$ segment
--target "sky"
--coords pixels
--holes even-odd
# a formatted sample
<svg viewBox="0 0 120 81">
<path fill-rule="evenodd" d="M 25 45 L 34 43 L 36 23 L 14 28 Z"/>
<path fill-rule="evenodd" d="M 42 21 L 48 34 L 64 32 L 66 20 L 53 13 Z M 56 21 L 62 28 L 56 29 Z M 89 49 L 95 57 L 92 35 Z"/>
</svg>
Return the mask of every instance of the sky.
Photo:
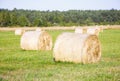
<svg viewBox="0 0 120 81">
<path fill-rule="evenodd" d="M 15 8 L 20 9 L 36 10 L 46 11 L 47 10 L 53 11 L 54 10 L 64 11 L 71 10 L 106 10 L 115 9 L 120 10 L 120 0 L 0 0 L 0 8 L 2 8 L 11 10 Z"/>
</svg>

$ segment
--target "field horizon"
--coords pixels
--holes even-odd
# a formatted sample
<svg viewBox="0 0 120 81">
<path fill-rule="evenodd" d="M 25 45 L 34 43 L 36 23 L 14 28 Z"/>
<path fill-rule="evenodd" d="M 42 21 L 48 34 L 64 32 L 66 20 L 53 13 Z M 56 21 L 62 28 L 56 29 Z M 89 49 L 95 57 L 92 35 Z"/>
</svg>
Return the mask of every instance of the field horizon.
<svg viewBox="0 0 120 81">
<path fill-rule="evenodd" d="M 75 30 L 75 28 L 80 27 L 88 28 L 91 27 L 101 27 L 105 30 L 106 29 L 120 29 L 120 25 L 94 25 L 92 26 L 67 26 L 69 27 L 63 26 L 58 26 L 44 27 L 0 27 L 0 31 L 15 31 L 17 29 L 32 30 L 36 30 L 34 29 L 41 28 L 43 30 Z"/>
</svg>

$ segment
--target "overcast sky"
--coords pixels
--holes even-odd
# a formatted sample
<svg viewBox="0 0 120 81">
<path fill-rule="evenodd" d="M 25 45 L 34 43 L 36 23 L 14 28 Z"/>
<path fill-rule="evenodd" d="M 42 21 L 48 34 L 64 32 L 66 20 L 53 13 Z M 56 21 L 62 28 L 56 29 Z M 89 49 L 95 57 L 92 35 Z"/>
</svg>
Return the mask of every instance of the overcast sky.
<svg viewBox="0 0 120 81">
<path fill-rule="evenodd" d="M 97 10 L 101 9 L 102 10 L 107 10 L 105 9 L 109 10 L 113 8 L 116 9 L 120 10 L 120 0 L 0 0 L 0 8 L 9 9 L 11 10 L 15 8 L 19 9 L 23 9 L 38 10 L 51 10 L 49 11 L 55 10 L 64 11 L 73 9 L 78 10 Z"/>
</svg>

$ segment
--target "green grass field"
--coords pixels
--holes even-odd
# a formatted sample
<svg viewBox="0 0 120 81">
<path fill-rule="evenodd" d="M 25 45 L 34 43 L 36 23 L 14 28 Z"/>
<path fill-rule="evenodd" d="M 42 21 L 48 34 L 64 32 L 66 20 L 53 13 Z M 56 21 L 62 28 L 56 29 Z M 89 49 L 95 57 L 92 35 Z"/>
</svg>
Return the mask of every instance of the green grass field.
<svg viewBox="0 0 120 81">
<path fill-rule="evenodd" d="M 52 51 L 25 51 L 20 48 L 20 36 L 15 36 L 13 32 L 0 31 L 0 81 L 120 81 L 120 30 L 104 30 L 104 32 L 101 32 L 99 36 L 101 42 L 102 48 L 102 56 L 100 62 L 92 64 L 84 64 L 86 65 L 80 64 L 69 63 L 57 62 L 57 63 L 53 61 Z M 55 42 L 57 36 L 64 31 L 47 31 L 52 35 L 53 39 L 53 42 Z M 74 31 L 70 31 L 68 32 L 72 32 Z"/>
</svg>

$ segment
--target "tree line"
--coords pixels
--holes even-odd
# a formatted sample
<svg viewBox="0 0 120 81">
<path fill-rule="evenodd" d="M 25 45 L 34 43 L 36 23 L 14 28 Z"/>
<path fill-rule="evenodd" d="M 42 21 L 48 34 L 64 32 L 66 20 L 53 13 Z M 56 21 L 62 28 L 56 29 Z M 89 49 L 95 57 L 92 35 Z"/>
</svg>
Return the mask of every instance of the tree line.
<svg viewBox="0 0 120 81">
<path fill-rule="evenodd" d="M 5 27 L 9 26 L 10 27 L 14 26 L 19 27 L 19 26 L 22 27 L 27 26 L 32 27 L 34 26 L 39 27 L 46 26 L 44 27 L 51 26 L 74 26 L 91 25 L 105 25 L 110 24 L 108 25 L 113 25 L 115 24 L 120 25 L 120 10 L 113 9 L 109 10 L 76 10 L 60 11 L 48 11 L 50 10 L 46 11 L 42 11 L 30 10 L 17 9 L 15 8 L 12 10 L 4 9 L 0 9 L 0 27 Z"/>
</svg>

